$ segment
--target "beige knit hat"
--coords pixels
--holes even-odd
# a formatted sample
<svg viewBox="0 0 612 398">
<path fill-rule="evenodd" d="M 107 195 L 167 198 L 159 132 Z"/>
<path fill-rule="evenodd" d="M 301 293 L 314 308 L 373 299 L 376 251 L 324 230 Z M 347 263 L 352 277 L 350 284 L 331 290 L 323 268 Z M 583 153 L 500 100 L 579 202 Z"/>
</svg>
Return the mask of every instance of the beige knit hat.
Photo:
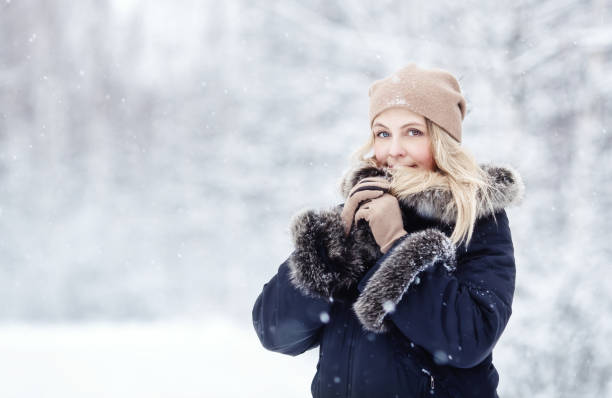
<svg viewBox="0 0 612 398">
<path fill-rule="evenodd" d="M 461 124 L 466 112 L 466 104 L 458 83 L 454 76 L 448 72 L 440 69 L 427 69 L 421 68 L 414 64 L 410 64 L 388 77 L 374 82 L 369 88 L 370 106 L 369 114 L 371 127 L 375 118 L 385 110 L 394 107 L 404 107 L 429 119 L 445 129 L 452 137 L 461 143 Z"/>
</svg>

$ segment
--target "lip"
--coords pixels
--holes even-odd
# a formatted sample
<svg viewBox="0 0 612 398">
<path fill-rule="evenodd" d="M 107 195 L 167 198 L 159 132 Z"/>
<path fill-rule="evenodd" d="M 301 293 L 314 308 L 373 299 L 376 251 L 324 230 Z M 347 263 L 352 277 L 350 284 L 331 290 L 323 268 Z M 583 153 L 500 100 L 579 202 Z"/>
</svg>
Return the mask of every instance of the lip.
<svg viewBox="0 0 612 398">
<path fill-rule="evenodd" d="M 406 167 L 417 168 L 417 165 L 389 165 L 388 168 L 395 168 Z"/>
</svg>

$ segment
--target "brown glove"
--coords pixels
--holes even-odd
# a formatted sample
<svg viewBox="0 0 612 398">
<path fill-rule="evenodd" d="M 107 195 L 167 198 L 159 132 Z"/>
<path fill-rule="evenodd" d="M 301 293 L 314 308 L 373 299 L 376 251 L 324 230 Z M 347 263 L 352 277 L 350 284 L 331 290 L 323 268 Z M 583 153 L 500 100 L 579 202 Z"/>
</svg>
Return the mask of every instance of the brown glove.
<svg viewBox="0 0 612 398">
<path fill-rule="evenodd" d="M 403 227 L 402 214 L 396 197 L 390 194 L 386 193 L 385 194 L 372 200 L 368 203 L 361 206 L 355 215 L 355 223 L 360 219 L 364 219 L 368 222 L 373 235 L 382 253 L 386 253 L 396 240 L 407 233 Z"/>
<path fill-rule="evenodd" d="M 385 177 L 368 177 L 359 181 L 350 191 L 342 210 L 341 216 L 345 229 L 345 234 L 348 235 L 352 225 L 356 209 L 359 207 L 362 202 L 366 202 L 379 197 L 389 191 L 390 183 Z"/>
</svg>

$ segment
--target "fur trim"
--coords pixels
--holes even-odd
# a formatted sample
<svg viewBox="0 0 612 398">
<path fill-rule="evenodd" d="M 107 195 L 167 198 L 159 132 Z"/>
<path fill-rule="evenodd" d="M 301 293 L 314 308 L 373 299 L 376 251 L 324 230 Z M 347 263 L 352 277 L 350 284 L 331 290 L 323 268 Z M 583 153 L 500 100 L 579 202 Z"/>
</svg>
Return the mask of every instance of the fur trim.
<svg viewBox="0 0 612 398">
<path fill-rule="evenodd" d="M 373 266 L 382 255 L 366 220 L 359 220 L 351 230 L 349 236 L 345 236 L 341 216 L 342 206 L 325 210 L 305 210 L 294 216 L 291 225 L 291 231 L 295 249 L 289 259 L 290 275 L 291 283 L 307 295 L 328 298 L 341 295 L 355 286 L 368 269 Z M 450 190 L 433 189 L 404 197 L 399 199 L 400 207 L 412 207 L 421 216 L 438 219 L 447 224 L 453 224 L 456 212 Z M 481 166 L 492 177 L 492 188 L 490 192 L 494 211 L 519 202 L 525 189 L 518 173 L 509 167 L 497 167 L 489 165 Z M 354 185 L 366 177 L 381 176 L 392 177 L 385 169 L 376 168 L 366 164 L 362 164 L 345 175 L 341 185 L 342 193 L 346 197 Z M 492 209 L 486 209 L 481 204 L 479 208 L 479 217 L 489 214 Z M 426 252 L 432 253 L 425 244 L 420 244 Z M 452 247 L 449 240 L 444 236 L 448 243 Z"/>
<path fill-rule="evenodd" d="M 351 261 L 349 256 L 350 238 L 345 236 L 343 223 L 341 217 L 341 209 L 338 207 L 333 209 L 321 211 L 307 210 L 301 212 L 294 216 L 291 227 L 291 231 L 295 249 L 289 259 L 290 275 L 290 280 L 292 284 L 303 292 L 311 296 L 328 298 L 333 296 L 334 292 L 347 290 L 356 283 L 365 272 L 366 268 L 364 261 Z"/>
<path fill-rule="evenodd" d="M 520 204 L 523 198 L 525 189 L 524 184 L 520 175 L 514 168 L 508 165 L 502 166 L 495 166 L 490 164 L 480 165 L 491 177 L 492 184 L 494 188 L 491 192 L 493 205 L 496 207 L 496 211 L 509 206 L 515 206 Z"/>
<path fill-rule="evenodd" d="M 491 199 L 492 209 L 486 207 L 480 197 L 477 205 L 478 218 L 486 216 L 510 206 L 519 204 L 524 194 L 524 185 L 518 172 L 510 166 L 496 166 L 484 164 L 480 167 L 490 175 L 491 187 L 488 193 Z M 434 188 L 398 198 L 400 205 L 412 208 L 420 215 L 424 217 L 437 219 L 447 224 L 453 224 L 456 219 L 456 207 L 449 189 Z M 371 176 L 385 176 L 391 180 L 391 175 L 384 169 L 376 168 L 363 161 L 348 172 L 342 180 L 341 185 L 341 193 L 345 199 L 352 188 L 362 179 Z"/>
<path fill-rule="evenodd" d="M 413 233 L 401 239 L 382 261 L 380 267 L 367 282 L 366 286 L 353 306 L 354 311 L 365 329 L 378 333 L 384 333 L 387 329 L 383 322 L 386 315 L 393 312 L 404 294 L 413 283 L 419 273 L 440 261 L 449 272 L 455 270 L 455 247 L 447 236 L 439 230 L 433 228 Z"/>
</svg>

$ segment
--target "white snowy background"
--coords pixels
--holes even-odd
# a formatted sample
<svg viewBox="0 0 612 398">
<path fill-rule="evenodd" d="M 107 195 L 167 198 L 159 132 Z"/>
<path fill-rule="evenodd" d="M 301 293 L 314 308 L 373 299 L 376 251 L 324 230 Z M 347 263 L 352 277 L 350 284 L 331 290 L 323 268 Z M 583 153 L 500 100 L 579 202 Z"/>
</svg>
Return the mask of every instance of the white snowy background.
<svg viewBox="0 0 612 398">
<path fill-rule="evenodd" d="M 608 0 L 430 1 L 181 0 L 172 2 L 132 0 L 0 0 L 0 397 L 308 397 L 317 357 L 316 349 L 294 358 L 263 350 L 251 325 L 251 309 L 258 294 L 292 250 L 288 229 L 290 217 L 303 207 L 322 207 L 342 202 L 337 185 L 348 164 L 348 155 L 367 139 L 368 84 L 411 62 L 448 69 L 458 76 L 470 109 L 464 123 L 464 145 L 482 162 L 509 163 L 521 172 L 527 189 L 523 206 L 509 210 L 517 260 L 517 284 L 513 316 L 494 352 L 502 397 L 612 397 L 612 343 L 611 235 L 612 3 Z"/>
</svg>

